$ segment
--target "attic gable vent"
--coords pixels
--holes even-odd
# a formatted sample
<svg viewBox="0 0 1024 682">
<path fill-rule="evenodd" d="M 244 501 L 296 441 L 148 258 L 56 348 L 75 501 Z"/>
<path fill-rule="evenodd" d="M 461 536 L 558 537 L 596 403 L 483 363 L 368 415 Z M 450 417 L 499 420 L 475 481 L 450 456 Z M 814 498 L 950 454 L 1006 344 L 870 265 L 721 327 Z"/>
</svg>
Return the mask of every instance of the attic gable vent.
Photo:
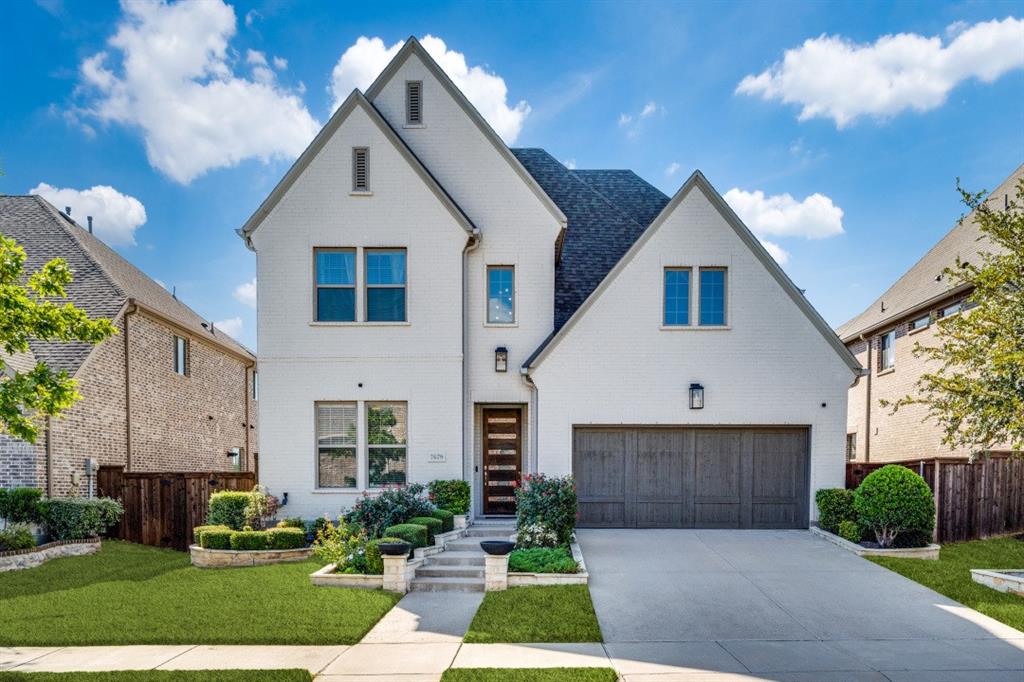
<svg viewBox="0 0 1024 682">
<path fill-rule="evenodd" d="M 368 162 L 369 149 L 364 147 L 359 148 L 353 148 L 353 180 L 352 191 L 357 192 L 365 192 L 369 191 L 368 178 Z"/>
<path fill-rule="evenodd" d="M 422 116 L 422 81 L 406 81 L 406 121 L 407 125 L 421 125 L 423 121 Z"/>
</svg>

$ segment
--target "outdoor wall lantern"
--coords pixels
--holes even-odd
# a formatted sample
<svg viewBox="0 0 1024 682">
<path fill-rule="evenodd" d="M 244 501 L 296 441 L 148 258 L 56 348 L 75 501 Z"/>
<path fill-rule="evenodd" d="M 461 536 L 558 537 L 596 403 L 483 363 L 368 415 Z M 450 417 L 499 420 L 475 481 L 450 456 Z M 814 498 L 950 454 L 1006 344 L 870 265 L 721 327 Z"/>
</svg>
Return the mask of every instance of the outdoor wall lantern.
<svg viewBox="0 0 1024 682">
<path fill-rule="evenodd" d="M 504 346 L 495 348 L 495 371 L 503 373 L 507 371 L 508 357 L 508 349 Z"/>
<path fill-rule="evenodd" d="M 689 389 L 689 403 L 690 409 L 702 409 L 704 406 L 704 387 L 698 383 L 691 383 Z"/>
</svg>

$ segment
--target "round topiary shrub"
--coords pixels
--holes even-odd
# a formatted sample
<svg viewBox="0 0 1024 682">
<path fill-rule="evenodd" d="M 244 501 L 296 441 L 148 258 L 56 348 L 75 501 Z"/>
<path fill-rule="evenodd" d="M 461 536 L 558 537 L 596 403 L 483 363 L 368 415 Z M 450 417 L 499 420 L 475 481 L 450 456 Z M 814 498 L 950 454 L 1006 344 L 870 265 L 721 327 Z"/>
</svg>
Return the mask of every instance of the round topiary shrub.
<svg viewBox="0 0 1024 682">
<path fill-rule="evenodd" d="M 888 465 L 869 474 L 855 491 L 854 508 L 858 515 L 860 523 L 874 533 L 879 546 L 884 548 L 891 547 L 900 533 L 930 533 L 934 525 L 935 508 L 932 493 L 925 480 L 909 469 L 899 465 Z"/>
</svg>

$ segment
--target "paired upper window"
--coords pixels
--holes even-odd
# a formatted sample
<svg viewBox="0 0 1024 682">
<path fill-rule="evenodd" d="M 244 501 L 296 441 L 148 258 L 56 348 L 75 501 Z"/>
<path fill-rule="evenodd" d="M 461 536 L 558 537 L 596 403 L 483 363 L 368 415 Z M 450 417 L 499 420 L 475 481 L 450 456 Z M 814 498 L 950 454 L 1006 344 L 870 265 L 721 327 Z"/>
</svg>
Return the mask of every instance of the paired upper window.
<svg viewBox="0 0 1024 682">
<path fill-rule="evenodd" d="M 183 376 L 187 376 L 189 371 L 188 355 L 189 347 L 189 342 L 185 337 L 175 336 L 174 339 L 173 362 L 173 369 L 175 373 Z"/>
<path fill-rule="evenodd" d="M 357 426 L 359 409 L 357 402 L 316 403 L 317 485 L 321 488 L 358 488 L 360 446 Z M 373 488 L 404 484 L 406 480 L 407 462 L 407 435 L 408 431 L 407 404 L 403 402 L 366 402 L 365 459 L 368 487 Z"/>
<path fill-rule="evenodd" d="M 487 266 L 487 322 L 491 324 L 513 324 L 515 320 L 515 271 L 514 266 Z"/>
<path fill-rule="evenodd" d="M 422 81 L 406 81 L 406 125 L 422 125 L 423 121 L 422 98 Z"/>
<path fill-rule="evenodd" d="M 698 269 L 698 297 L 697 322 L 699 326 L 723 326 L 727 325 L 726 296 L 726 269 L 717 267 L 703 267 Z M 691 281 L 692 269 L 684 267 L 669 267 L 664 269 L 663 314 L 663 325 L 668 326 L 691 326 Z"/>
<path fill-rule="evenodd" d="M 316 321 L 327 322 L 354 322 L 357 318 L 356 291 L 357 287 L 356 248 L 316 248 L 315 253 L 315 307 Z M 402 249 L 364 249 L 364 273 L 365 302 L 364 322 L 406 322 L 406 251 Z"/>
<path fill-rule="evenodd" d="M 929 326 L 931 320 L 930 315 L 925 315 L 913 320 L 909 324 L 909 330 L 913 331 L 925 328 Z"/>
</svg>

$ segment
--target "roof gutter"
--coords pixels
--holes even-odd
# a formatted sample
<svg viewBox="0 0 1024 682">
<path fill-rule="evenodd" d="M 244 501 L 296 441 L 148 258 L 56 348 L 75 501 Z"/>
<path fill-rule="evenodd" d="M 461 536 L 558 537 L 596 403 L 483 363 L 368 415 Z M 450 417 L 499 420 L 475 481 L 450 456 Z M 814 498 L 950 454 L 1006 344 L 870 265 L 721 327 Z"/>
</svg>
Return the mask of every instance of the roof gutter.
<svg viewBox="0 0 1024 682">
<path fill-rule="evenodd" d="M 182 322 L 168 316 L 140 302 L 134 298 L 128 298 L 127 305 L 133 308 L 133 312 L 140 311 L 148 316 L 152 317 L 165 324 L 196 338 L 209 341 L 225 352 L 239 359 L 250 367 L 256 365 L 256 359 L 254 355 L 249 353 L 244 353 L 223 342 L 212 333 L 200 334 L 195 330 L 191 329 Z"/>
<path fill-rule="evenodd" d="M 901 318 L 931 309 L 936 304 L 945 299 L 967 291 L 973 289 L 973 284 L 963 284 L 930 298 L 912 307 L 896 313 L 880 321 L 858 331 L 852 332 L 841 338 L 844 344 L 859 339 L 863 340 L 865 335 L 870 334 L 887 326 Z"/>
</svg>

